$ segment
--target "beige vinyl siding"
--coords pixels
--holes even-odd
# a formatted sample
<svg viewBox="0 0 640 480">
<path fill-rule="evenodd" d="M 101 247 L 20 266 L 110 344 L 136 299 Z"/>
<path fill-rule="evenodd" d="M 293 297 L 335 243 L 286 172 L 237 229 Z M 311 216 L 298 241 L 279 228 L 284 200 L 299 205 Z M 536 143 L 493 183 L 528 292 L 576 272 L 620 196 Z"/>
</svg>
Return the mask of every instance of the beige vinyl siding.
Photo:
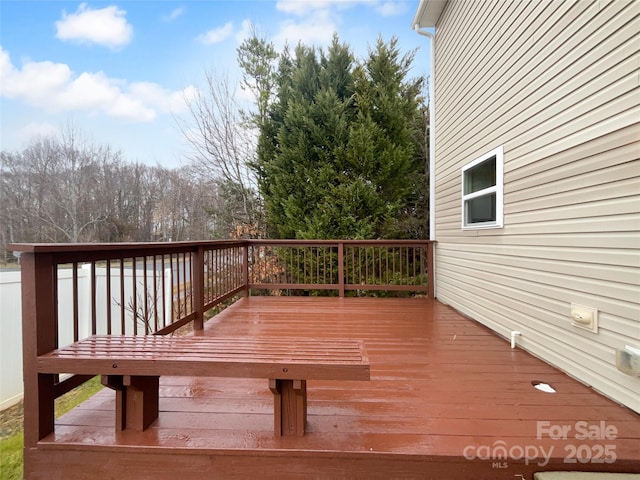
<svg viewBox="0 0 640 480">
<path fill-rule="evenodd" d="M 436 285 L 438 298 L 508 338 L 513 329 L 522 332 L 519 345 L 617 401 L 640 413 L 640 379 L 620 373 L 615 366 L 615 350 L 626 345 L 640 347 L 640 38 L 640 2 L 621 0 L 602 1 L 478 2 L 457 0 L 448 2 L 436 27 Z M 461 167 L 500 145 L 504 146 L 504 229 L 461 230 Z M 570 325 L 570 303 L 592 306 L 599 310 L 599 332 L 595 334 Z"/>
</svg>

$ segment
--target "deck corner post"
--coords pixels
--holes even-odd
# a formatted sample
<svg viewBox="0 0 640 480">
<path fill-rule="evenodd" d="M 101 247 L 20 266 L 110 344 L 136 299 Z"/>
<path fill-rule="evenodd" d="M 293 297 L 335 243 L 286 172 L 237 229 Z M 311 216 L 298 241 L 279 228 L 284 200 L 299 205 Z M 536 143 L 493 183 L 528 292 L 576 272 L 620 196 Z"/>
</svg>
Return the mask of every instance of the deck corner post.
<svg viewBox="0 0 640 480">
<path fill-rule="evenodd" d="M 37 370 L 37 356 L 56 349 L 57 345 L 57 278 L 53 256 L 45 253 L 23 252 L 21 259 L 22 317 L 23 366 L 24 396 L 24 437 L 25 455 L 30 448 L 35 447 L 38 441 L 54 431 L 54 424 L 55 376 L 50 374 L 39 374 Z"/>
<path fill-rule="evenodd" d="M 341 240 L 338 244 L 338 270 L 339 292 L 339 297 L 344 299 L 345 293 L 345 277 L 344 279 L 345 271 L 344 243 Z"/>
<path fill-rule="evenodd" d="M 427 247 L 427 264 L 428 298 L 435 299 L 435 280 L 434 257 L 434 248 L 435 242 L 429 240 Z"/>
<path fill-rule="evenodd" d="M 192 279 L 193 285 L 192 289 L 193 295 L 193 305 L 195 316 L 193 321 L 194 323 L 194 330 L 202 330 L 204 327 L 204 293 L 205 271 L 205 252 L 203 246 L 199 246 L 195 249 L 194 256 L 194 261 L 195 265 L 192 265 L 193 275 Z"/>
<path fill-rule="evenodd" d="M 244 287 L 243 292 L 243 296 L 246 297 L 250 296 L 249 281 L 249 242 L 244 242 L 243 259 L 243 285 Z"/>
</svg>

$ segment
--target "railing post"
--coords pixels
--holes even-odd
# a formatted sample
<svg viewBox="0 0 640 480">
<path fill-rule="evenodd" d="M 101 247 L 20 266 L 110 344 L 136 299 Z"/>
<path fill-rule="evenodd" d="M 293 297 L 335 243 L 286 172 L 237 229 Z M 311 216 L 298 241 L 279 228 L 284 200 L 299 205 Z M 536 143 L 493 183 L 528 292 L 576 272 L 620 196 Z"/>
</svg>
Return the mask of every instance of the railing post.
<svg viewBox="0 0 640 480">
<path fill-rule="evenodd" d="M 247 298 L 250 294 L 249 285 L 249 242 L 245 242 L 244 246 L 243 265 L 243 281 L 244 287 L 243 296 Z"/>
<path fill-rule="evenodd" d="M 427 270 L 428 292 L 428 297 L 431 299 L 435 299 L 435 281 L 434 258 L 434 242 L 428 240 L 427 249 Z"/>
<path fill-rule="evenodd" d="M 193 262 L 195 265 L 191 264 L 192 274 L 192 278 L 193 306 L 195 315 L 194 322 L 194 330 L 202 330 L 204 326 L 204 291 L 205 271 L 204 273 L 205 254 L 203 246 L 198 246 L 195 251 Z"/>
<path fill-rule="evenodd" d="M 338 242 L 338 267 L 339 289 L 339 297 L 344 299 L 345 293 L 345 280 L 344 276 L 345 270 L 344 265 L 345 267 L 344 248 L 344 242 Z"/>
<path fill-rule="evenodd" d="M 37 356 L 53 350 L 57 347 L 57 301 L 56 297 L 57 281 L 53 256 L 49 254 L 38 254 L 30 252 L 24 252 L 21 257 L 22 323 L 24 398 L 24 415 L 25 479 L 28 475 L 28 453 L 37 443 L 41 439 L 54 431 L 54 374 L 39 374 L 37 370 Z"/>
</svg>

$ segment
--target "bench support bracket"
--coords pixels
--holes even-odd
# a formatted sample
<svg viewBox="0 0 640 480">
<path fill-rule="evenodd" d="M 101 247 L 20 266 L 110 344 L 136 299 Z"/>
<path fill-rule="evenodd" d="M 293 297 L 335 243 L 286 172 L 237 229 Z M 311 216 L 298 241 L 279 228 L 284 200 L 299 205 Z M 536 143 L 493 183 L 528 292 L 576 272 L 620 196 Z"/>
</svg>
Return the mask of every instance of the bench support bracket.
<svg viewBox="0 0 640 480">
<path fill-rule="evenodd" d="M 127 429 L 142 431 L 151 425 L 158 417 L 159 405 L 159 376 L 154 376 L 102 375 L 101 380 L 102 384 L 116 391 L 116 430 L 121 431 Z"/>
<path fill-rule="evenodd" d="M 269 387 L 274 395 L 274 429 L 276 436 L 304 436 L 307 417 L 307 391 L 306 380 L 291 380 L 269 379 Z"/>
</svg>

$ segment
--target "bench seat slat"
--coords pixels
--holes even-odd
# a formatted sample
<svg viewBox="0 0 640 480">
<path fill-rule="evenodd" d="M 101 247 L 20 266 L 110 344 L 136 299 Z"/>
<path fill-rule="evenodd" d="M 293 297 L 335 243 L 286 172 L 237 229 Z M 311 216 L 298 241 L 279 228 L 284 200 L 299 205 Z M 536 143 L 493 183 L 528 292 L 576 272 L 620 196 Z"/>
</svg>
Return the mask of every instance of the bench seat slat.
<svg viewBox="0 0 640 480">
<path fill-rule="evenodd" d="M 369 380 L 370 376 L 368 357 L 361 341 L 354 340 L 271 338 L 262 341 L 236 337 L 201 337 L 123 336 L 112 335 L 108 336 L 93 336 L 73 344 L 38 357 L 38 372 L 43 373 L 61 373 L 115 375 L 180 375 L 294 379 Z"/>
</svg>

